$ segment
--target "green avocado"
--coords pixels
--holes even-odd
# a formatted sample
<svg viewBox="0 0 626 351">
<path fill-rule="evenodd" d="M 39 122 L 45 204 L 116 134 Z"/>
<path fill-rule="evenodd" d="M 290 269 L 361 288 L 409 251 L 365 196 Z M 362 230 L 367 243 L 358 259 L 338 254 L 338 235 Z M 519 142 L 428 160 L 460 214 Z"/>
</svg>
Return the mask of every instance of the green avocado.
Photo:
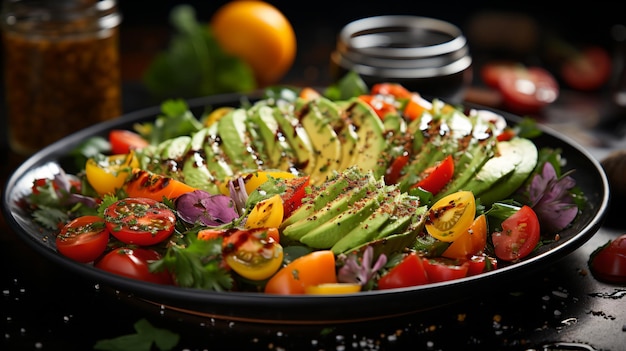
<svg viewBox="0 0 626 351">
<path fill-rule="evenodd" d="M 274 117 L 274 111 L 272 107 L 265 105 L 257 105 L 249 110 L 248 115 L 249 128 L 257 131 L 258 139 L 252 141 L 258 144 L 257 149 L 261 150 L 267 161 L 264 168 L 268 168 L 289 171 L 294 167 L 296 161 L 296 157 L 293 150 L 285 138 L 279 137 L 280 133 L 280 129 L 278 123 Z"/>
<path fill-rule="evenodd" d="M 537 148 L 533 142 L 525 138 L 517 137 L 507 141 L 497 143 L 497 151 L 496 156 L 487 161 L 475 176 L 465 186 L 465 188 L 474 192 L 476 198 L 480 198 L 481 202 L 486 205 L 490 205 L 499 200 L 507 198 L 517 189 L 523 184 L 535 168 L 538 161 L 538 152 Z"/>
<path fill-rule="evenodd" d="M 282 109 L 279 107 L 273 107 L 273 115 L 277 123 L 280 130 L 279 138 L 285 138 L 291 147 L 297 160 L 295 168 L 301 171 L 305 174 L 311 174 L 314 170 L 316 166 L 315 161 L 315 152 L 311 141 L 308 134 L 294 115 L 292 110 L 286 109 Z"/>
<path fill-rule="evenodd" d="M 205 144 L 207 129 L 201 129 L 201 130 L 193 134 L 189 143 L 189 149 L 183 163 L 182 172 L 184 176 L 184 182 L 193 187 L 207 191 L 215 194 L 219 192 L 218 188 L 215 181 L 215 176 L 211 173 L 207 167 L 204 151 L 204 144 Z"/>
<path fill-rule="evenodd" d="M 220 145 L 225 155 L 227 155 L 233 168 L 240 170 L 250 170 L 259 168 L 257 161 L 260 157 L 253 148 L 251 139 L 246 127 L 247 114 L 246 110 L 242 108 L 237 108 L 227 113 L 217 121 L 217 132 L 219 137 Z"/>
</svg>

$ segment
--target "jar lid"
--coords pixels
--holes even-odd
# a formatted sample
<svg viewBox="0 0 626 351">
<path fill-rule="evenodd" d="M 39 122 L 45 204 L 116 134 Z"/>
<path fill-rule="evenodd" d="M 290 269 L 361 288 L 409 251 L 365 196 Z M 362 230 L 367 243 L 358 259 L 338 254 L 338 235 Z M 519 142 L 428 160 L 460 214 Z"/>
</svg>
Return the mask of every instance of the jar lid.
<svg viewBox="0 0 626 351">
<path fill-rule="evenodd" d="M 336 50 L 331 57 L 334 62 L 345 68 L 354 70 L 362 74 L 395 77 L 412 77 L 416 78 L 440 76 L 458 73 L 468 68 L 472 64 L 466 37 L 458 27 L 446 21 L 425 17 L 397 15 L 386 15 L 364 18 L 350 23 L 340 30 Z"/>
</svg>

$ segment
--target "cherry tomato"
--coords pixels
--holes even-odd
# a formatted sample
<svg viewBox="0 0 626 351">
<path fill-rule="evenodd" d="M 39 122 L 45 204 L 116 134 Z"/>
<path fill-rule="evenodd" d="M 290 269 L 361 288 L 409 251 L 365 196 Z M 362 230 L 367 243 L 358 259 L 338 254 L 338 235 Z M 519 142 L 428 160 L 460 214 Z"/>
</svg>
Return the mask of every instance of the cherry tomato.
<svg viewBox="0 0 626 351">
<path fill-rule="evenodd" d="M 300 92 L 298 96 L 306 101 L 310 101 L 318 98 L 322 95 L 316 90 L 310 87 L 304 87 Z"/>
<path fill-rule="evenodd" d="M 591 46 L 583 50 L 577 55 L 570 58 L 562 64 L 560 71 L 561 76 L 564 82 L 570 87 L 578 90 L 587 91 L 596 90 L 605 84 L 610 78 L 612 67 L 612 63 L 610 55 L 604 48 L 597 46 Z"/>
<path fill-rule="evenodd" d="M 182 182 L 172 178 L 137 168 L 132 169 L 132 176 L 125 182 L 124 189 L 129 197 L 136 197 L 149 198 L 158 201 L 162 201 L 164 197 L 170 199 L 174 199 L 183 194 L 194 191 L 196 189 Z"/>
<path fill-rule="evenodd" d="M 480 254 L 472 256 L 468 261 L 469 265 L 468 267 L 468 271 L 467 275 L 470 276 L 476 275 L 485 272 L 493 270 L 497 268 L 497 259 L 488 255 L 484 253 L 480 253 Z"/>
<path fill-rule="evenodd" d="M 134 132 L 128 130 L 114 129 L 109 132 L 109 141 L 111 145 L 111 152 L 114 154 L 127 154 L 134 150 L 140 149 L 145 147 L 149 145 L 148 141 L 138 134 Z"/>
<path fill-rule="evenodd" d="M 460 191 L 445 196 L 434 203 L 428 212 L 425 227 L 428 233 L 436 239 L 446 242 L 452 242 L 468 230 L 475 218 L 476 206 L 474 195 L 471 191 Z"/>
<path fill-rule="evenodd" d="M 590 257 L 589 264 L 592 274 L 599 280 L 611 283 L 623 284 L 626 283 L 626 234 L 622 234 L 622 235 L 595 250 Z"/>
<path fill-rule="evenodd" d="M 492 88 L 498 88 L 499 83 L 499 79 L 502 74 L 507 71 L 518 69 L 524 69 L 523 65 L 514 61 L 504 60 L 497 60 L 488 62 L 481 67 L 480 71 L 480 75 L 483 82 L 488 86 Z"/>
<path fill-rule="evenodd" d="M 443 253 L 441 256 L 454 259 L 467 259 L 484 251 L 487 241 L 487 223 L 485 214 L 481 214 L 475 218 L 473 222 L 468 229 L 453 241 L 447 249 Z"/>
<path fill-rule="evenodd" d="M 529 206 L 524 205 L 516 212 L 504 220 L 501 225 L 503 231 L 492 233 L 491 237 L 497 258 L 507 261 L 516 261 L 530 254 L 536 247 L 540 239 L 540 225 L 536 213 Z"/>
<path fill-rule="evenodd" d="M 442 161 L 427 169 L 422 173 L 420 181 L 412 186 L 414 188 L 421 188 L 433 194 L 439 193 L 450 181 L 454 173 L 454 160 L 452 155 L 447 155 Z"/>
<path fill-rule="evenodd" d="M 405 117 L 411 120 L 414 120 L 420 117 L 425 112 L 431 110 L 433 106 L 431 102 L 423 98 L 417 93 L 412 93 L 405 106 L 403 112 Z"/>
<path fill-rule="evenodd" d="M 58 251 L 63 255 L 76 261 L 84 263 L 91 262 L 98 258 L 106 250 L 109 239 L 109 232 L 106 226 L 103 218 L 96 216 L 81 216 L 71 221 L 64 226 L 56 238 L 56 246 Z"/>
<path fill-rule="evenodd" d="M 85 166 L 85 174 L 88 182 L 98 194 L 103 195 L 113 193 L 122 187 L 131 173 L 131 170 L 139 166 L 139 162 L 134 153 L 122 154 L 88 159 Z"/>
<path fill-rule="evenodd" d="M 278 271 L 275 275 L 270 278 L 265 287 L 265 293 L 272 294 L 305 294 L 307 287 L 323 284 L 335 284 L 337 281 L 334 253 L 330 250 L 320 250 L 311 252 L 292 261 Z"/>
<path fill-rule="evenodd" d="M 385 180 L 386 184 L 396 184 L 402 174 L 403 169 L 410 160 L 409 154 L 406 152 L 401 155 L 396 157 L 391 163 L 387 169 L 385 175 Z"/>
<path fill-rule="evenodd" d="M 248 215 L 245 225 L 246 228 L 278 228 L 282 222 L 284 217 L 284 210 L 281 196 L 278 194 L 264 200 L 258 202 L 253 208 Z"/>
<path fill-rule="evenodd" d="M 466 277 L 468 275 L 469 265 L 468 261 L 457 262 L 457 261 L 439 257 L 437 258 L 423 258 L 423 264 L 430 283 L 434 283 L 458 279 Z"/>
<path fill-rule="evenodd" d="M 161 256 L 155 251 L 151 249 L 141 248 L 127 248 L 120 248 L 112 250 L 96 262 L 95 267 L 111 273 L 139 280 L 158 284 L 173 285 L 173 279 L 168 271 L 155 272 L 151 272 L 149 266 L 151 262 L 161 259 Z"/>
<path fill-rule="evenodd" d="M 263 280 L 268 278 L 278 271 L 283 262 L 283 247 L 271 237 L 266 234 L 266 231 L 256 229 L 254 230 L 240 230 L 231 232 L 231 234 L 224 238 L 223 254 L 227 264 L 231 269 L 243 277 L 252 280 Z"/>
<path fill-rule="evenodd" d="M 309 185 L 310 176 L 307 176 L 300 177 L 291 179 L 286 179 L 284 183 L 286 186 L 285 192 L 281 196 L 283 203 L 283 219 L 287 218 L 298 208 L 302 205 L 302 200 L 306 194 L 306 189 Z"/>
<path fill-rule="evenodd" d="M 393 113 L 397 113 L 397 109 L 394 104 L 394 100 L 384 96 L 380 95 L 360 95 L 359 99 L 368 104 L 375 112 L 380 119 L 383 120 L 387 114 Z"/>
<path fill-rule="evenodd" d="M 216 229 L 212 228 L 210 229 L 203 229 L 198 232 L 198 239 L 205 240 L 210 240 L 220 238 L 227 238 L 235 232 L 240 231 L 237 229 L 226 229 L 220 228 Z M 267 238 L 272 238 L 275 242 L 279 242 L 280 236 L 279 232 L 277 228 L 252 228 L 250 232 L 254 232 L 257 237 L 266 239 Z M 223 245 L 225 246 L 229 244 L 229 240 L 224 240 Z"/>
<path fill-rule="evenodd" d="M 161 242 L 165 240 L 173 233 L 176 221 L 176 217 L 173 211 L 164 204 L 152 199 L 144 198 L 127 198 L 118 201 L 108 206 L 104 211 L 104 218 L 108 229 L 113 236 L 124 243 L 145 246 L 153 245 Z"/>
<path fill-rule="evenodd" d="M 416 253 L 412 252 L 407 255 L 402 261 L 379 279 L 378 284 L 378 288 L 382 290 L 389 289 L 407 287 L 421 285 L 429 283 L 428 277 L 422 260 Z"/>
<path fill-rule="evenodd" d="M 525 69 L 516 69 L 502 72 L 498 81 L 498 87 L 503 99 L 504 105 L 513 112 L 520 113 L 533 113 L 538 111 L 545 106 L 555 101 L 559 94 L 559 87 L 557 82 L 551 73 L 544 69 L 539 67 L 529 67 Z"/>
<path fill-rule="evenodd" d="M 390 95 L 396 98 L 402 99 L 411 97 L 412 93 L 400 84 L 396 83 L 379 83 L 373 85 L 370 91 L 371 95 Z"/>
</svg>

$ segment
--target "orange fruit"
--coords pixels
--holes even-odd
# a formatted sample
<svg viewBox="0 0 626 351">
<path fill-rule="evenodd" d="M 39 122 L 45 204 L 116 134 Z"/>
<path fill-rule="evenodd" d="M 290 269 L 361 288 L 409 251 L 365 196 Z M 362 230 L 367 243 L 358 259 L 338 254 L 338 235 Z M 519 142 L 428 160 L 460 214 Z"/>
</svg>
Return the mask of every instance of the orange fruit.
<svg viewBox="0 0 626 351">
<path fill-rule="evenodd" d="M 213 15 L 210 21 L 210 26 L 217 41 L 225 52 L 241 59 L 249 65 L 253 71 L 258 85 L 262 87 L 278 82 L 292 66 L 296 56 L 296 40 L 295 33 L 291 24 L 281 11 L 274 6 L 263 1 L 247 0 L 234 0 L 220 7 Z"/>
</svg>

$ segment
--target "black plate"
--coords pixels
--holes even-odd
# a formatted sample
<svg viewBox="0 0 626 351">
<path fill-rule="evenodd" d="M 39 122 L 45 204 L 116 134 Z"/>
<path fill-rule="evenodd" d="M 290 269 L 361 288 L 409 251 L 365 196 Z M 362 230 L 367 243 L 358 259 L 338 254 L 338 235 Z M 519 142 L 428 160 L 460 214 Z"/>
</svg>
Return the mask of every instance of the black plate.
<svg viewBox="0 0 626 351">
<path fill-rule="evenodd" d="M 199 316 L 238 321 L 284 324 L 321 324 L 330 322 L 337 323 L 363 321 L 397 316 L 434 308 L 491 289 L 507 280 L 515 279 L 536 269 L 553 263 L 581 246 L 600 228 L 609 200 L 608 181 L 600 165 L 588 152 L 571 140 L 544 127 L 544 134 L 533 141 L 540 147 L 560 148 L 566 161 L 565 170 L 574 169 L 573 177 L 587 198 L 585 207 L 571 228 L 560 233 L 560 240 L 542 247 L 523 261 L 480 275 L 447 282 L 394 290 L 362 292 L 348 295 L 310 296 L 282 296 L 240 292 L 212 292 L 151 284 L 114 275 L 85 264 L 79 264 L 57 253 L 54 246 L 54 234 L 40 228 L 18 204 L 19 200 L 29 193 L 34 179 L 53 176 L 62 167 L 69 172 L 76 171 L 68 154 L 84 140 L 95 135 L 106 136 L 109 130 L 116 128 L 130 129 L 134 123 L 154 120 L 161 108 L 157 106 L 125 115 L 116 120 L 95 125 L 65 138 L 33 155 L 14 171 L 5 186 L 2 202 L 2 208 L 7 221 L 21 239 L 42 255 L 70 271 L 84 276 L 108 287 L 129 294 L 134 298 L 185 313 Z M 256 100 L 256 95 L 245 96 L 230 94 L 189 100 L 189 106 L 197 112 L 206 106 L 238 106 L 242 99 Z M 496 111 L 504 115 L 511 124 L 519 123 L 519 117 Z M 469 104 L 467 108 L 481 108 Z"/>
</svg>

